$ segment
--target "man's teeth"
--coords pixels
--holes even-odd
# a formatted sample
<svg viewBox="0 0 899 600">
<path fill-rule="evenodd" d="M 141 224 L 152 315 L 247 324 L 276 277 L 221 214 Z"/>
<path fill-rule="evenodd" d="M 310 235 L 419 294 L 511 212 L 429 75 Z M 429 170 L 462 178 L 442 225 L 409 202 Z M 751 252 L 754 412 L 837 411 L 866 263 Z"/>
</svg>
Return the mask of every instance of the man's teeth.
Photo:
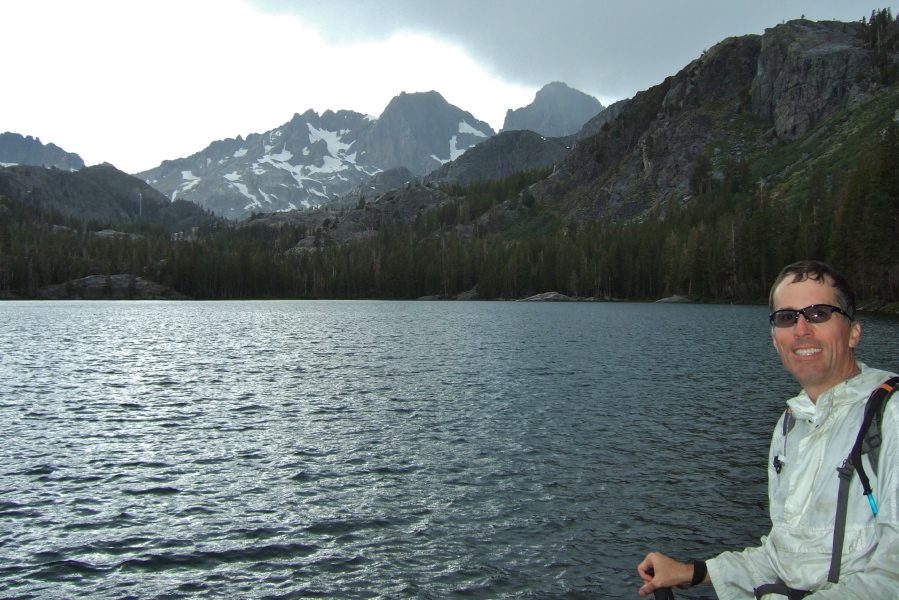
<svg viewBox="0 0 899 600">
<path fill-rule="evenodd" d="M 801 349 L 798 349 L 793 352 L 800 356 L 809 356 L 821 352 L 821 349 L 817 348 L 805 348 Z"/>
</svg>

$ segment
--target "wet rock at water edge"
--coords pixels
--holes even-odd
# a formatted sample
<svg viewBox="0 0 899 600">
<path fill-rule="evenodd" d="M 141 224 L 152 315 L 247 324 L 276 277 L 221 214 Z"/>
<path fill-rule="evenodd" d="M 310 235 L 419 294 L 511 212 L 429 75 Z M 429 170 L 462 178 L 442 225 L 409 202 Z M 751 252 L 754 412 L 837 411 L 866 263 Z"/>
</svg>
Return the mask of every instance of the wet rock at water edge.
<svg viewBox="0 0 899 600">
<path fill-rule="evenodd" d="M 94 275 L 60 284 L 46 286 L 38 290 L 38 298 L 54 300 L 69 299 L 147 299 L 184 300 L 190 298 L 165 286 L 126 274 L 117 274 L 108 276 Z"/>
</svg>

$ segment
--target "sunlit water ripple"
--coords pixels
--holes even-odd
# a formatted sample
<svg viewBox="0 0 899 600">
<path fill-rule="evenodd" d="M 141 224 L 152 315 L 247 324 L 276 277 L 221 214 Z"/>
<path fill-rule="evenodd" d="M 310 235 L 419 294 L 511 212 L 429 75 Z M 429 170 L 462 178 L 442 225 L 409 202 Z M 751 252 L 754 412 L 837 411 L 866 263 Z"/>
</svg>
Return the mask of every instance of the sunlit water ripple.
<svg viewBox="0 0 899 600">
<path fill-rule="evenodd" d="M 0 524 L 0 596 L 12 598 L 636 598 L 636 563 L 652 548 L 681 557 L 702 556 L 755 543 L 766 527 L 764 474 L 767 439 L 785 398 L 797 389 L 780 367 L 768 336 L 764 307 L 594 303 L 584 304 L 357 302 L 0 302 Z M 895 370 L 897 320 L 866 317 L 860 358 Z M 701 589 L 678 597 L 703 598 Z"/>
</svg>

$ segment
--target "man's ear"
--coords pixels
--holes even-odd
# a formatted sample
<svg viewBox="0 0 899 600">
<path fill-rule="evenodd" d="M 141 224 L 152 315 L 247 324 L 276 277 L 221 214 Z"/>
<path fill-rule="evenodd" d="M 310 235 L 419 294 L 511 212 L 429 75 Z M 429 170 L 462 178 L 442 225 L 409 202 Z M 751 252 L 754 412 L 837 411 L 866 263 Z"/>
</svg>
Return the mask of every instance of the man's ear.
<svg viewBox="0 0 899 600">
<path fill-rule="evenodd" d="M 857 321 L 853 321 L 850 326 L 849 348 L 856 348 L 860 340 L 861 332 L 861 324 Z"/>
</svg>

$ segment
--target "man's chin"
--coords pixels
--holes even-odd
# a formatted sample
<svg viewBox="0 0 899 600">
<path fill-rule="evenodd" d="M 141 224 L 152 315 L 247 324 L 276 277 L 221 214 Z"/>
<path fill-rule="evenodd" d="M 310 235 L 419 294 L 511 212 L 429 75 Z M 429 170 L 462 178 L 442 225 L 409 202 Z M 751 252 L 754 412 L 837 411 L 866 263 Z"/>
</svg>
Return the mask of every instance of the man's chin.
<svg viewBox="0 0 899 600">
<path fill-rule="evenodd" d="M 788 370 L 797 382 L 805 389 L 812 387 L 819 387 L 826 383 L 827 379 L 827 372 L 823 369 L 815 368 L 810 365 L 800 365 Z"/>
</svg>

